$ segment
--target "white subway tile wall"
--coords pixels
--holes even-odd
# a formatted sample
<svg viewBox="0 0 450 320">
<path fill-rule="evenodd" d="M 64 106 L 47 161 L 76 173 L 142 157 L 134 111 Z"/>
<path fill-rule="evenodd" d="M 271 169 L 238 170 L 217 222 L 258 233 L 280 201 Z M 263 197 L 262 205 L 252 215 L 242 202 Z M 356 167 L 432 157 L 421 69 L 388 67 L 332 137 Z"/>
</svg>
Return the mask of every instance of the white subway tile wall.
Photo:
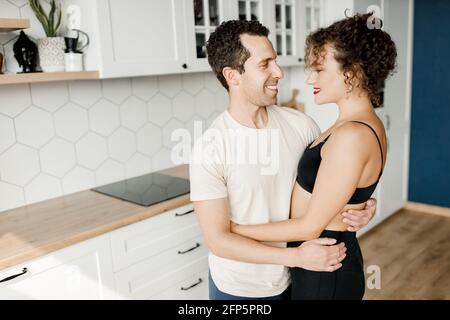
<svg viewBox="0 0 450 320">
<path fill-rule="evenodd" d="M 171 131 L 178 128 L 185 128 L 193 134 L 194 121 L 202 121 L 204 128 L 210 125 L 215 118 L 227 108 L 228 96 L 212 72 L 190 74 L 95 80 L 8 85 L 0 85 L 0 212 L 10 209 L 144 174 L 173 166 L 171 159 L 171 149 L 175 143 L 170 140 Z M 25 32 L 34 40 L 44 36 L 42 29 L 32 13 L 26 0 L 0 0 L 0 14 L 2 18 L 30 18 L 32 27 Z M 13 56 L 12 47 L 18 36 L 18 32 L 0 34 L 0 51 L 7 57 L 3 72 L 16 72 L 20 70 Z M 285 79 L 280 82 L 280 102 L 290 98 L 290 69 L 285 69 Z"/>
</svg>

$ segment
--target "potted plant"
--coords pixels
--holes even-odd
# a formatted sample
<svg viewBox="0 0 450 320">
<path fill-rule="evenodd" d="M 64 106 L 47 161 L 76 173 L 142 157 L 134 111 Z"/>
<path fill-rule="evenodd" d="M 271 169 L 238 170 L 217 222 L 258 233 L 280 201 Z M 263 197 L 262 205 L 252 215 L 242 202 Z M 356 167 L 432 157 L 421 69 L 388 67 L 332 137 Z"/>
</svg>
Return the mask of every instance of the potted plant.
<svg viewBox="0 0 450 320">
<path fill-rule="evenodd" d="M 42 0 L 28 0 L 31 8 L 42 26 L 46 34 L 47 38 L 38 39 L 38 49 L 40 64 L 43 72 L 59 72 L 64 71 L 65 67 L 64 58 L 64 53 L 65 45 L 63 37 L 57 36 L 62 23 L 62 12 L 59 0 L 44 0 L 46 3 L 41 3 Z M 47 6 L 48 12 L 43 8 Z"/>
</svg>

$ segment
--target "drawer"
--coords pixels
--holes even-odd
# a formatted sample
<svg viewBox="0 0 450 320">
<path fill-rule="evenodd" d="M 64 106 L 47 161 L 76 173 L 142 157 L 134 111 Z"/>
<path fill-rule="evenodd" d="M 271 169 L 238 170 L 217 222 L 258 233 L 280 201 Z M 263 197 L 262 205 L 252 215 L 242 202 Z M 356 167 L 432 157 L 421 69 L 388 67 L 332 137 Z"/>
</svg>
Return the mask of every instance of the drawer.
<svg viewBox="0 0 450 320">
<path fill-rule="evenodd" d="M 138 262 L 156 255 L 168 249 L 182 244 L 189 239 L 199 236 L 201 232 L 191 205 L 176 209 L 128 226 L 116 230 L 111 233 L 111 243 L 114 271 L 119 271 Z"/>
<path fill-rule="evenodd" d="M 120 295 L 125 298 L 146 299 L 183 280 L 188 276 L 197 272 L 208 268 L 208 249 L 201 236 L 198 236 L 187 240 L 183 243 L 148 259 L 144 260 L 116 273 L 115 278 L 116 287 Z"/>
<path fill-rule="evenodd" d="M 8 277 L 12 280 L 0 282 L 0 300 L 5 299 L 54 299 L 58 300 L 75 299 L 116 299 L 114 279 L 111 261 L 109 235 L 105 234 L 50 253 L 7 269 L 0 272 L 0 279 L 3 280 Z M 23 274 L 23 268 L 28 270 Z M 11 279 L 15 275 L 21 275 Z"/>
<path fill-rule="evenodd" d="M 209 300 L 209 291 L 208 268 L 203 270 L 195 273 L 174 285 L 155 295 L 150 297 L 153 300 Z"/>
</svg>

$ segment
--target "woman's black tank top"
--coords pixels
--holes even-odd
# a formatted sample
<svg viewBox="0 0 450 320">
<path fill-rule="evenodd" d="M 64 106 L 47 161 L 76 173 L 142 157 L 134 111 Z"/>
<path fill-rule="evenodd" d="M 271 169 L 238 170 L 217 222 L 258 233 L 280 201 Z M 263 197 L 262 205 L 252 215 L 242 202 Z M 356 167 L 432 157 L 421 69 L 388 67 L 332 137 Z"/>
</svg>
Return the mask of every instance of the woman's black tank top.
<svg viewBox="0 0 450 320">
<path fill-rule="evenodd" d="M 310 147 L 314 141 L 310 143 L 304 152 L 298 164 L 296 180 L 303 189 L 310 193 L 312 193 L 321 161 L 321 148 L 331 135 L 315 146 L 311 148 Z M 372 130 L 376 137 L 381 151 L 382 168 L 377 180 L 372 184 L 366 187 L 361 188 L 357 188 L 348 202 L 348 204 L 358 204 L 363 203 L 370 199 L 381 177 L 383 170 L 383 153 L 381 143 L 379 138 L 375 131 L 371 126 L 364 122 L 356 121 L 350 121 L 363 124 L 367 126 Z"/>
</svg>

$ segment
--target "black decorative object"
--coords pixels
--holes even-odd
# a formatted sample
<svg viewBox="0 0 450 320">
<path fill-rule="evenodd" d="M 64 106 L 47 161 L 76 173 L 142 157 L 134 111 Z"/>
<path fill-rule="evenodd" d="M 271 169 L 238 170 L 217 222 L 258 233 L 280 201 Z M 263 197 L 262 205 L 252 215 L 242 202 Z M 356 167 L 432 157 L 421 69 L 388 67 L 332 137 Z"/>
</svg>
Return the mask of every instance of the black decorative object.
<svg viewBox="0 0 450 320">
<path fill-rule="evenodd" d="M 32 41 L 28 37 L 23 31 L 21 31 L 18 39 L 13 46 L 14 56 L 22 70 L 23 73 L 29 73 L 36 72 L 37 61 L 38 53 L 37 45 Z"/>
<path fill-rule="evenodd" d="M 3 61 L 4 57 L 2 53 L 0 51 L 0 74 L 2 74 L 3 66 Z"/>
<path fill-rule="evenodd" d="M 83 51 L 82 50 L 86 48 L 89 44 L 90 40 L 88 34 L 78 29 L 71 29 L 64 38 L 66 48 L 65 49 L 65 53 L 83 53 Z M 84 38 L 84 42 L 82 43 L 80 48 L 78 47 L 79 45 L 78 40 L 79 42 L 80 33 Z"/>
</svg>

